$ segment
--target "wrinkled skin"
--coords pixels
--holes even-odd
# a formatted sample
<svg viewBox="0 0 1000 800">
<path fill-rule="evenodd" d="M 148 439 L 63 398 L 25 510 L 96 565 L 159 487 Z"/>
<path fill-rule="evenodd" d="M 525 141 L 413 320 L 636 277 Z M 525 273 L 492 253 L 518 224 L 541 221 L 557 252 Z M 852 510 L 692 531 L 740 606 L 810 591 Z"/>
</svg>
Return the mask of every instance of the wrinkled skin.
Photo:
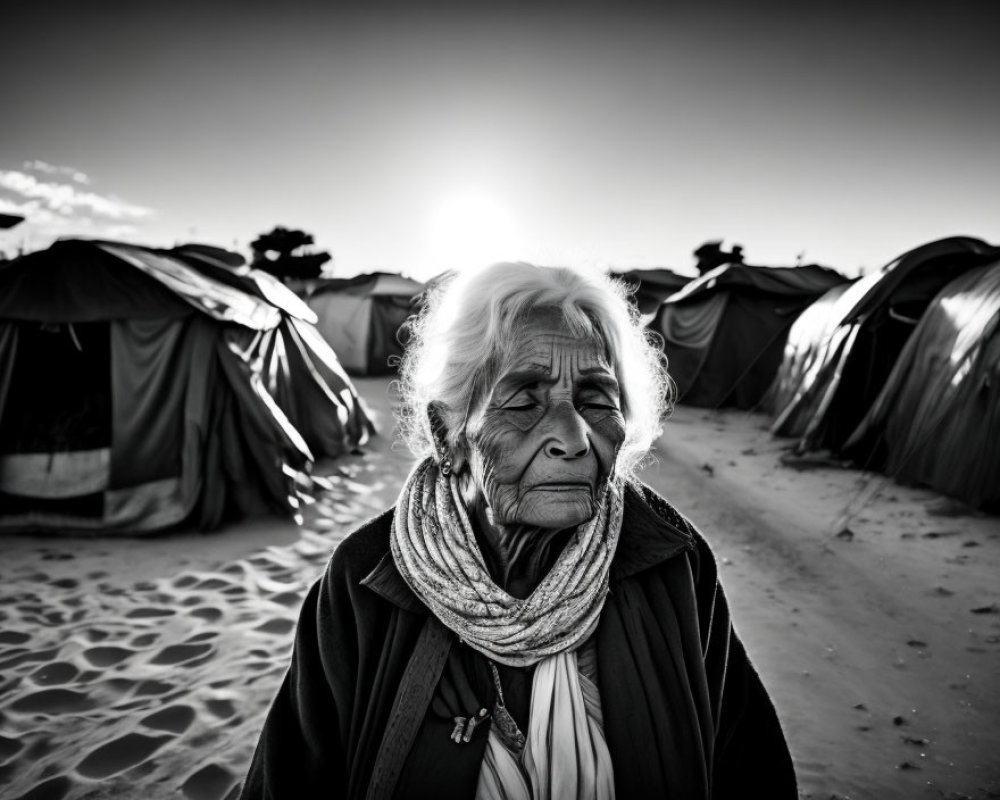
<svg viewBox="0 0 1000 800">
<path fill-rule="evenodd" d="M 626 431 L 616 376 L 599 341 L 573 336 L 560 318 L 546 313 L 520 332 L 516 358 L 495 382 L 480 405 L 469 416 L 465 437 L 468 497 L 480 535 L 489 545 L 484 551 L 492 571 L 512 595 L 525 597 L 542 579 L 567 538 L 557 535 L 591 519 L 605 490 Z"/>
</svg>

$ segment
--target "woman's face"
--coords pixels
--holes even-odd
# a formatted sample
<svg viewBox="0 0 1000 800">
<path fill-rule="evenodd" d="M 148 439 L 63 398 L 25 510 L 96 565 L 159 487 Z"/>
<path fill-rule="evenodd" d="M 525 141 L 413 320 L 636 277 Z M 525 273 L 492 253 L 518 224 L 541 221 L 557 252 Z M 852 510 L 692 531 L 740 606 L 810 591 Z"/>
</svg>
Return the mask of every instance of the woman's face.
<svg viewBox="0 0 1000 800">
<path fill-rule="evenodd" d="M 587 521 L 594 515 L 626 433 L 618 383 L 598 341 L 573 336 L 562 319 L 553 313 L 539 317 L 519 333 L 514 360 L 487 392 L 484 402 L 470 415 L 466 431 L 472 475 L 495 525 L 525 525 L 544 528 L 568 528 Z"/>
</svg>

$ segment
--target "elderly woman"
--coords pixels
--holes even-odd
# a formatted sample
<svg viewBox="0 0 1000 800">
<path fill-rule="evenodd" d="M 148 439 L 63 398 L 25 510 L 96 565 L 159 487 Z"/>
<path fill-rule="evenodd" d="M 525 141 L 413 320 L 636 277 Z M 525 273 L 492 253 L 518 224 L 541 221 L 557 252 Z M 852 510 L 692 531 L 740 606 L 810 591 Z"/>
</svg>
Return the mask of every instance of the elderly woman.
<svg viewBox="0 0 1000 800">
<path fill-rule="evenodd" d="M 620 285 L 602 275 L 516 263 L 457 277 L 434 293 L 416 323 L 402 369 L 402 426 L 419 460 L 394 507 L 345 538 L 305 600 L 287 673 L 267 718 L 243 792 L 243 797 L 458 798 L 796 798 L 791 758 L 772 704 L 735 633 L 706 540 L 670 504 L 636 479 L 635 472 L 659 432 L 669 386 L 659 349 L 647 338 Z"/>
</svg>

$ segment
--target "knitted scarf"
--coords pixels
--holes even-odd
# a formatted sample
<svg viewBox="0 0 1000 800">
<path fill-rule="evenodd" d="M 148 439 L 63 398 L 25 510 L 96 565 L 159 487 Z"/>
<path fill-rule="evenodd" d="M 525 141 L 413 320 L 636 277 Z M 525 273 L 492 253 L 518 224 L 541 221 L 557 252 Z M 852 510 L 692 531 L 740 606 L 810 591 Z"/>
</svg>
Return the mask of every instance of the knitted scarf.
<svg viewBox="0 0 1000 800">
<path fill-rule="evenodd" d="M 443 624 L 457 634 L 462 641 L 496 662 L 517 667 L 531 666 L 547 656 L 577 648 L 595 628 L 608 591 L 610 565 L 619 536 L 622 517 L 622 487 L 612 480 L 593 519 L 579 526 L 547 575 L 527 599 L 514 598 L 494 583 L 488 572 L 454 475 L 444 476 L 430 457 L 416 465 L 402 489 L 390 533 L 391 551 L 397 568 L 409 587 Z"/>
</svg>

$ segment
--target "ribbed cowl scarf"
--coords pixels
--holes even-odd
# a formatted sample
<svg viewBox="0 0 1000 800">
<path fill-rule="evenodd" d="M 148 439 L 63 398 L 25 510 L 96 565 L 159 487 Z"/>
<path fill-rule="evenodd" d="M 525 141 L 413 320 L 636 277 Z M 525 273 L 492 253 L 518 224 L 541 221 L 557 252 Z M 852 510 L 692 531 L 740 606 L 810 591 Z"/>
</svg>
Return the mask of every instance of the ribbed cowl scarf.
<svg viewBox="0 0 1000 800">
<path fill-rule="evenodd" d="M 608 591 L 610 567 L 620 532 L 623 506 L 621 486 L 611 481 L 594 517 L 577 529 L 544 579 L 527 599 L 513 597 L 497 585 L 489 574 L 463 502 L 455 475 L 444 475 L 429 457 L 415 466 L 401 492 L 390 534 L 390 545 L 395 564 L 406 583 L 439 620 L 469 646 L 497 662 L 516 667 L 530 666 L 553 654 L 575 650 L 595 628 Z"/>
</svg>

